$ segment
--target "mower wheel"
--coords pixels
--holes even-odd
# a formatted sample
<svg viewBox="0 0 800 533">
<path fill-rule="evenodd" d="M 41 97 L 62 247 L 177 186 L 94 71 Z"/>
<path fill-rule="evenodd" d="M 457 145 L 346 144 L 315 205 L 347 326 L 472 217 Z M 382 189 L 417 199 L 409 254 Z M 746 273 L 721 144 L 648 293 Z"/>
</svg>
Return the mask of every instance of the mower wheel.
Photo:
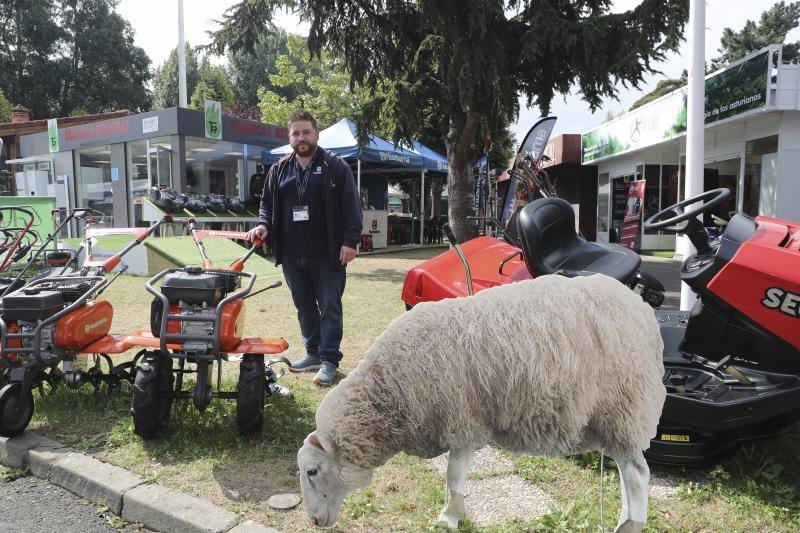
<svg viewBox="0 0 800 533">
<path fill-rule="evenodd" d="M 247 435 L 251 435 L 259 431 L 263 425 L 265 396 L 265 375 L 264 354 L 258 355 L 244 355 L 240 365 L 239 379 L 237 386 L 237 405 L 236 409 L 237 419 L 237 427 L 240 433 Z"/>
<path fill-rule="evenodd" d="M 6 385 L 0 390 L 0 436 L 11 438 L 19 435 L 23 433 L 29 424 L 33 414 L 34 408 L 34 402 L 32 393 L 29 389 L 26 395 L 21 395 L 22 384 L 18 382 L 14 382 Z"/>
<path fill-rule="evenodd" d="M 172 399 L 164 394 L 171 392 L 174 378 L 172 371 L 172 359 L 157 352 L 148 352 L 138 364 L 135 373 L 131 411 L 134 422 L 134 432 L 146 439 L 157 436 L 170 413 Z"/>
</svg>

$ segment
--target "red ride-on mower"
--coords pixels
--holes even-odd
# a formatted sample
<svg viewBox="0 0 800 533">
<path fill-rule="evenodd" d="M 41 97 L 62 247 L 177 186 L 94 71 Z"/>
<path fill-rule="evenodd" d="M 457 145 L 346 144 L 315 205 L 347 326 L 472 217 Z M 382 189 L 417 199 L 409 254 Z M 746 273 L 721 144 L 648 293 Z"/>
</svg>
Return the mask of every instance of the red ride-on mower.
<svg viewBox="0 0 800 533">
<path fill-rule="evenodd" d="M 478 236 L 411 269 L 404 282 L 402 298 L 409 309 L 420 302 L 470 295 L 481 290 L 546 274 L 561 273 L 570 277 L 602 273 L 615 278 L 627 285 L 653 307 L 659 307 L 664 299 L 664 287 L 657 279 L 639 270 L 642 259 L 632 250 L 613 244 L 587 242 L 576 230 L 574 211 L 569 203 L 555 196 L 554 188 L 542 164 L 545 158 L 543 152 L 556 119 L 552 117 L 540 120 L 532 127 L 521 144 L 510 173 L 520 184 L 530 202 L 519 209 L 511 216 L 505 228 L 495 219 L 487 219 L 499 229 L 503 237 Z M 443 229 L 452 245 L 457 240 L 446 224 Z M 534 193 L 542 197 L 533 201 Z"/>
<path fill-rule="evenodd" d="M 251 292 L 257 275 L 243 271 L 244 264 L 262 243 L 255 242 L 244 255 L 227 267 L 213 267 L 202 244 L 202 238 L 212 237 L 244 240 L 246 234 L 242 232 L 196 230 L 193 220 L 189 225 L 201 257 L 201 266 L 166 269 L 149 280 L 145 287 L 155 297 L 151 309 L 151 331 L 141 331 L 125 337 L 125 342 L 156 349 L 143 351 L 136 372 L 133 391 L 132 411 L 135 432 L 144 438 L 151 438 L 158 434 L 168 417 L 173 398 L 191 398 L 196 409 L 203 411 L 214 397 L 236 400 L 237 427 L 242 434 L 253 434 L 263 426 L 265 397 L 277 392 L 290 394 L 275 383 L 280 376 L 272 372 L 271 365 L 279 362 L 291 365 L 285 357 L 274 357 L 265 363 L 265 356 L 283 353 L 289 346 L 283 338 L 242 338 L 245 315 L 245 299 L 283 284 L 278 281 L 256 292 Z M 240 361 L 237 391 L 221 391 L 222 361 Z M 183 390 L 183 375 L 196 374 L 196 382 L 192 390 Z M 217 362 L 216 390 L 213 390 L 213 365 Z M 178 360 L 178 369 L 173 369 L 172 358 Z"/>
<path fill-rule="evenodd" d="M 730 220 L 721 236 L 711 239 L 697 216 L 710 211 L 729 196 L 730 190 L 723 188 L 706 192 L 678 203 L 654 215 L 644 223 L 644 230 L 659 230 L 688 235 L 697 252 L 685 259 L 680 270 L 681 278 L 699 297 L 691 311 L 656 311 L 664 343 L 665 386 L 668 392 L 657 435 L 646 455 L 651 461 L 669 464 L 704 464 L 739 443 L 774 435 L 800 418 L 800 223 L 761 216 L 753 218 L 738 213 Z M 683 208 L 700 203 L 687 211 Z"/>
<path fill-rule="evenodd" d="M 81 385 L 80 374 L 73 372 L 61 373 L 57 366 L 62 362 L 69 363 L 79 354 L 104 354 L 103 349 L 111 339 L 108 334 L 114 313 L 111 304 L 97 298 L 116 278 L 108 280 L 106 276 L 119 264 L 122 256 L 149 236 L 161 224 L 171 218 L 166 217 L 148 228 L 136 230 L 136 239 L 115 255 L 103 261 L 94 261 L 91 252 L 91 230 L 87 226 L 86 233 L 89 247 L 86 260 L 81 271 L 70 275 L 51 275 L 30 281 L 25 286 L 2 297 L 0 315 L 0 367 L 5 368 L 8 383 L 0 389 L 0 436 L 11 437 L 21 434 L 29 424 L 34 408 L 32 388 L 47 381 L 53 386 L 62 378 L 68 385 L 76 387 Z M 86 208 L 71 211 L 46 242 L 45 247 L 72 218 L 79 217 L 90 221 L 92 212 Z M 96 377 L 99 370 L 97 362 L 94 370 Z"/>
</svg>

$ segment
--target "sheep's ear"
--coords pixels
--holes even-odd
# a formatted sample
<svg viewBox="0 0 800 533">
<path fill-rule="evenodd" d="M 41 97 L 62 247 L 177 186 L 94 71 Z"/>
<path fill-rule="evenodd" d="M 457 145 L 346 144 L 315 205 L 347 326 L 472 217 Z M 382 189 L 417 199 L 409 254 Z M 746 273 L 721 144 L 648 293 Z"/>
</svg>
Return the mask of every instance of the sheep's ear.
<svg viewBox="0 0 800 533">
<path fill-rule="evenodd" d="M 335 447 L 329 440 L 313 431 L 308 437 L 306 442 L 308 442 L 322 451 L 329 454 L 333 454 L 335 451 Z"/>
</svg>

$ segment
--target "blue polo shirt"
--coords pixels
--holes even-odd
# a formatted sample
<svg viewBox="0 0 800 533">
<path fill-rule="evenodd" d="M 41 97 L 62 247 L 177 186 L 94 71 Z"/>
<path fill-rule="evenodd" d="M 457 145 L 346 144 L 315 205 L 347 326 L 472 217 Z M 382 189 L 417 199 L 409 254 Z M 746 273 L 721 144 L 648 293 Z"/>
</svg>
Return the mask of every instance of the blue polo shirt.
<svg viewBox="0 0 800 533">
<path fill-rule="evenodd" d="M 323 201 L 321 160 L 314 158 L 306 169 L 300 168 L 295 156 L 286 166 L 285 175 L 279 186 L 278 195 L 281 208 L 281 231 L 282 253 L 297 256 L 314 256 L 327 254 L 327 234 L 325 210 Z M 308 220 L 302 221 L 294 221 L 294 207 L 304 205 L 308 206 Z M 305 181 L 305 189 L 301 205 L 298 195 L 298 177 L 300 181 L 300 189 Z"/>
</svg>

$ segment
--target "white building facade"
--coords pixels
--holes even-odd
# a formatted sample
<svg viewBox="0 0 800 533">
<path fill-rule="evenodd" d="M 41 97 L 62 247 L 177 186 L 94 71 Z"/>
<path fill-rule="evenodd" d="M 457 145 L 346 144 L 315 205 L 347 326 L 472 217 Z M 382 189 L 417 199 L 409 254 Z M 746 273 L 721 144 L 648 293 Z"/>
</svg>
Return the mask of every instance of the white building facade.
<svg viewBox="0 0 800 533">
<path fill-rule="evenodd" d="M 800 220 L 800 65 L 783 65 L 781 58 L 782 45 L 774 45 L 752 54 L 706 77 L 706 107 L 704 191 L 726 186 L 733 193 L 726 204 L 706 216 L 705 226 L 722 225 L 735 213 L 772 216 L 795 221 Z M 657 99 L 582 135 L 582 164 L 598 165 L 597 240 L 615 242 L 619 239 L 629 183 L 636 180 L 646 179 L 642 213 L 642 220 L 682 199 L 685 187 L 686 121 L 686 91 L 685 87 Z M 675 250 L 675 236 L 658 232 L 644 232 L 638 237 L 637 248 L 645 250 Z"/>
</svg>

